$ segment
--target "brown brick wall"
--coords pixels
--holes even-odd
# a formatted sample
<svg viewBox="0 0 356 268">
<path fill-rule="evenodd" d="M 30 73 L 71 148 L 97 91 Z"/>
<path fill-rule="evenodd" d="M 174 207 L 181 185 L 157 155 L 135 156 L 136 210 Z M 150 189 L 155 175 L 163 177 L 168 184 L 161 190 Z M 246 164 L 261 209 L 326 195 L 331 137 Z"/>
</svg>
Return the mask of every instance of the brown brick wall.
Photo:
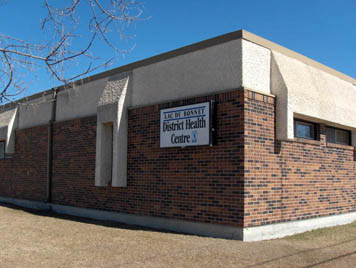
<svg viewBox="0 0 356 268">
<path fill-rule="evenodd" d="M 79 119 L 72 121 L 57 123 L 54 129 L 53 192 L 53 202 L 59 204 L 115 211 L 126 213 L 182 219 L 210 223 L 215 223 L 242 226 L 243 204 L 242 194 L 243 190 L 243 96 L 240 91 L 192 99 L 177 102 L 129 110 L 128 153 L 128 184 L 126 188 L 94 187 L 96 123 L 95 117 Z M 159 109 L 164 108 L 201 102 L 210 100 L 216 100 L 216 132 L 215 145 L 211 147 L 207 146 L 180 148 L 159 148 Z"/>
<path fill-rule="evenodd" d="M 48 130 L 47 126 L 40 126 L 16 131 L 15 146 L 15 152 L 10 159 L 0 160 L 0 196 L 40 201 L 46 201 L 47 175 L 47 136 Z"/>
<path fill-rule="evenodd" d="M 355 166 L 355 152 L 353 147 L 325 143 L 325 125 L 319 125 L 319 141 L 300 140 L 288 141 L 275 141 L 275 111 L 274 98 L 245 90 L 236 91 L 129 110 L 128 153 L 128 186 L 124 188 L 94 187 L 96 136 L 96 116 L 56 123 L 54 127 L 53 152 L 53 203 L 65 205 L 143 215 L 247 227 L 356 211 Z M 16 152 L 11 159 L 0 160 L 0 196 L 46 201 L 47 126 L 20 130 L 16 132 Z M 206 146 L 179 148 L 159 148 L 159 109 L 207 101 L 216 100 L 216 132 L 213 147 Z"/>
<path fill-rule="evenodd" d="M 356 210 L 356 186 L 354 147 L 346 146 L 325 143 L 325 125 L 319 125 L 319 141 L 313 141 L 298 139 L 291 141 L 275 141 L 275 107 L 273 103 L 262 99 L 261 95 L 256 93 L 257 98 L 251 94 L 245 93 L 245 191 L 245 207 L 244 226 L 256 226 L 273 223 L 344 213 Z"/>
</svg>

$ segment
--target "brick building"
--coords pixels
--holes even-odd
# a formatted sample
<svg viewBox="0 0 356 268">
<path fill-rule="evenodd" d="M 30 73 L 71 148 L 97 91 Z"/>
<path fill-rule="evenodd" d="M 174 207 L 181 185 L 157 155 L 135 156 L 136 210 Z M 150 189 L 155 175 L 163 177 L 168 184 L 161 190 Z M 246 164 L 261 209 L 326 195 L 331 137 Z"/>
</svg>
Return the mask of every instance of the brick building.
<svg viewBox="0 0 356 268">
<path fill-rule="evenodd" d="M 317 228 L 347 223 L 356 220 L 356 175 L 355 171 L 356 119 L 356 80 L 290 50 L 242 30 L 214 38 L 89 77 L 74 85 L 52 89 L 21 100 L 21 105 L 7 104 L 0 107 L 0 201 L 31 207 L 50 209 L 58 212 L 100 219 L 107 219 L 146 226 L 197 234 L 238 239 L 249 241 L 280 237 Z M 184 127 L 182 119 L 187 128 L 196 128 L 207 137 L 198 147 L 190 143 L 198 133 L 194 129 L 192 138 L 179 132 Z M 175 118 L 173 112 L 186 111 L 189 117 Z M 168 132 L 169 136 L 167 147 L 163 138 Z M 204 112 L 210 110 L 208 114 L 199 114 L 198 108 Z M 198 119 L 187 123 L 187 118 Z"/>
</svg>

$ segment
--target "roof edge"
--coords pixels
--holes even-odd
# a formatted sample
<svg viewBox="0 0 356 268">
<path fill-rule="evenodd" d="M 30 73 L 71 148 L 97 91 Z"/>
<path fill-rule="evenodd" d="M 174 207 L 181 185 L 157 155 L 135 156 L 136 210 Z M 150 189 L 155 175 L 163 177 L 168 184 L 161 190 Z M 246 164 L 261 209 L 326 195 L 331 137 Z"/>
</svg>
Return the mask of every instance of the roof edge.
<svg viewBox="0 0 356 268">
<path fill-rule="evenodd" d="M 10 103 L 0 106 L 0 108 L 5 110 L 10 109 L 19 103 L 23 103 L 41 97 L 48 95 L 56 89 L 60 91 L 66 90 L 70 88 L 107 77 L 120 73 L 130 71 L 137 68 L 142 67 L 182 55 L 223 43 L 238 39 L 243 39 L 251 42 L 271 50 L 271 51 L 275 51 L 300 61 L 308 65 L 315 67 L 354 85 L 356 85 L 356 79 L 353 78 L 334 69 L 294 51 L 256 35 L 245 30 L 238 30 L 189 45 L 176 49 L 125 65 L 87 77 L 78 80 L 71 83 L 40 92 L 16 101 L 16 103 Z"/>
<path fill-rule="evenodd" d="M 246 40 L 261 46 L 269 49 L 272 51 L 278 52 L 302 62 L 306 64 L 319 69 L 348 82 L 356 86 L 356 79 L 352 77 L 338 71 L 319 62 L 287 48 L 276 43 L 270 41 L 254 34 L 244 30 L 242 30 L 242 39 Z"/>
<path fill-rule="evenodd" d="M 239 31 L 232 32 L 212 38 L 195 43 L 176 49 L 144 59 L 131 63 L 106 71 L 90 76 L 78 80 L 71 83 L 40 92 L 30 96 L 21 99 L 16 101 L 16 103 L 9 103 L 2 106 L 0 108 L 9 109 L 17 105 L 17 103 L 23 103 L 51 93 L 55 89 L 61 91 L 80 85 L 107 77 L 124 72 L 132 71 L 133 69 L 146 66 L 152 64 L 192 52 L 220 44 L 230 41 L 242 38 L 243 30 L 237 30 Z"/>
</svg>

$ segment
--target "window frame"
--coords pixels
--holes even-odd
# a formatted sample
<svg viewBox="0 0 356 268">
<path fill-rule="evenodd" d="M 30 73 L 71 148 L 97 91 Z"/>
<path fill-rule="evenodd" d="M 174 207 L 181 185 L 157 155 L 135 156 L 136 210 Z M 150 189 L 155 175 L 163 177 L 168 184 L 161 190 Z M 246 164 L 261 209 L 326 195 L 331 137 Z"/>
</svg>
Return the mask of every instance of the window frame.
<svg viewBox="0 0 356 268">
<path fill-rule="evenodd" d="M 0 140 L 0 145 L 3 144 L 3 156 L 2 158 L 0 153 L 0 160 L 4 160 L 6 157 L 6 151 L 5 153 L 6 147 L 6 141 L 2 140 Z"/>
<path fill-rule="evenodd" d="M 294 119 L 294 138 L 298 138 L 310 140 L 318 140 L 317 137 L 317 125 L 316 123 L 301 119 L 295 118 Z M 299 123 L 304 124 L 304 125 L 308 125 L 312 126 L 313 129 L 312 134 L 313 134 L 312 137 L 303 137 L 297 136 L 297 131 L 296 131 L 298 122 Z"/>
<path fill-rule="evenodd" d="M 352 134 L 350 130 L 348 130 L 340 128 L 327 125 L 325 126 L 325 130 L 327 130 L 327 128 L 335 130 L 335 142 L 329 141 L 327 139 L 327 131 L 325 131 L 325 138 L 327 143 L 331 143 L 341 145 L 347 146 L 351 146 L 352 144 Z M 348 133 L 348 144 L 341 143 L 336 141 L 336 131 L 340 131 Z"/>
</svg>

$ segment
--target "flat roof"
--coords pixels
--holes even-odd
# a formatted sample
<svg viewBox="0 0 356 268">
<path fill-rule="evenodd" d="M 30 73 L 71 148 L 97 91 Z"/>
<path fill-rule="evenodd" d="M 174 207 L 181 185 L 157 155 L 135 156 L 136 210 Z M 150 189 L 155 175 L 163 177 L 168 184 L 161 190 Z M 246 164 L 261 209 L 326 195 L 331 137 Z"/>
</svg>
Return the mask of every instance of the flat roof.
<svg viewBox="0 0 356 268">
<path fill-rule="evenodd" d="M 290 57 L 309 65 L 324 71 L 356 86 L 356 79 L 351 77 L 336 70 L 289 49 L 263 38 L 256 35 L 245 30 L 239 30 L 196 43 L 173 50 L 125 65 L 84 78 L 71 83 L 54 88 L 17 100 L 18 103 L 25 102 L 44 96 L 51 94 L 55 88 L 59 91 L 61 91 L 68 89 L 75 85 L 80 85 L 120 73 L 130 71 L 134 69 L 152 64 L 192 52 L 238 39 L 242 39 L 256 44 L 271 50 L 271 51 L 275 51 Z M 1 106 L 4 110 L 17 104 L 14 103 L 9 103 Z"/>
</svg>

